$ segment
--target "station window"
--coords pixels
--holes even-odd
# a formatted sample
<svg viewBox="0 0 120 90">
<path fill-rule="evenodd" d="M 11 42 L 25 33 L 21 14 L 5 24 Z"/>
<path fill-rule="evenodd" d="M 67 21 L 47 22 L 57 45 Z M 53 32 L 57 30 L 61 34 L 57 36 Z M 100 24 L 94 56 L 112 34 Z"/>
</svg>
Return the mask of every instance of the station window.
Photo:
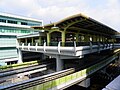
<svg viewBox="0 0 120 90">
<path fill-rule="evenodd" d="M 8 20 L 8 23 L 15 24 L 17 24 L 17 21 Z"/>
<path fill-rule="evenodd" d="M 0 22 L 2 22 L 6 23 L 6 20 L 4 19 L 0 19 Z"/>
<path fill-rule="evenodd" d="M 21 22 L 21 25 L 29 25 L 25 22 Z"/>
</svg>

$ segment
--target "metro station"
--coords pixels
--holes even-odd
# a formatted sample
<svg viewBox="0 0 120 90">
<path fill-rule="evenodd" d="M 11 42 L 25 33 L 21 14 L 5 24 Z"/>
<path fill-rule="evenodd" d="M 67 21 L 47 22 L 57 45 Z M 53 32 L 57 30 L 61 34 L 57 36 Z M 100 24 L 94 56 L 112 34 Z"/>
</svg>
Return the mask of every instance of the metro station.
<svg viewBox="0 0 120 90">
<path fill-rule="evenodd" d="M 17 44 L 16 48 L 18 49 L 18 64 L 20 64 L 24 63 L 22 53 L 25 52 L 30 52 L 39 53 L 41 57 L 39 61 L 41 66 L 42 65 L 46 65 L 45 69 L 40 70 L 29 73 L 32 76 L 33 73 L 38 73 L 35 75 L 41 75 L 34 78 L 29 78 L 28 80 L 24 80 L 21 82 L 2 87 L 0 89 L 13 90 L 13 89 L 24 90 L 58 90 L 65 89 L 75 84 L 88 88 L 90 85 L 90 79 L 93 74 L 99 71 L 106 73 L 106 70 L 111 63 L 116 63 L 119 59 L 119 51 L 120 53 L 119 44 L 119 32 L 85 15 L 81 14 L 76 14 L 63 19 L 57 22 L 49 24 L 42 26 L 32 26 L 33 29 L 38 31 L 40 31 L 35 33 L 17 36 Z M 42 63 L 42 61 L 46 62 L 47 63 Z M 24 76 L 28 74 L 25 75 L 20 74 Z M 109 79 L 109 74 L 108 77 Z"/>
</svg>

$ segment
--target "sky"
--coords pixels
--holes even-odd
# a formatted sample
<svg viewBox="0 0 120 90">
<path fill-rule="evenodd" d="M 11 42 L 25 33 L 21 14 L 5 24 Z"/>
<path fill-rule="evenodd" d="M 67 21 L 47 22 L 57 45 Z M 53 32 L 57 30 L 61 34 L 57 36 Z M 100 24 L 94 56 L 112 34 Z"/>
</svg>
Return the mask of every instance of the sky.
<svg viewBox="0 0 120 90">
<path fill-rule="evenodd" d="M 81 13 L 86 15 L 108 26 L 120 32 L 120 0 L 0 0 L 0 12 L 3 12 L 12 14 L 19 15 L 27 17 L 35 18 L 36 19 L 43 20 L 44 24 L 48 24 L 52 22 L 56 22 L 66 17 L 76 14 Z"/>
</svg>

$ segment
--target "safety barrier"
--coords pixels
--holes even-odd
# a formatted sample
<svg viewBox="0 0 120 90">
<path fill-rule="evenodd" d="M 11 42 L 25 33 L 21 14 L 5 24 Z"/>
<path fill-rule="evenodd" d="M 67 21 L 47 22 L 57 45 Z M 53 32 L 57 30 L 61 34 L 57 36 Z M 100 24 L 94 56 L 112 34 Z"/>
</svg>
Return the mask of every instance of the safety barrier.
<svg viewBox="0 0 120 90">
<path fill-rule="evenodd" d="M 31 65 L 37 65 L 38 63 L 38 61 L 32 61 L 30 62 L 26 62 L 19 64 L 15 64 L 3 66 L 0 66 L 0 70 L 12 69 L 11 68 L 13 69 L 14 68 L 16 68 L 25 67 Z"/>
<path fill-rule="evenodd" d="M 49 55 L 47 56 L 51 56 L 56 57 L 56 54 L 58 54 L 63 57 L 60 58 L 64 59 L 69 58 L 79 58 L 87 54 L 93 53 L 95 52 L 99 52 L 103 50 L 112 49 L 113 49 L 113 45 L 112 43 L 110 44 L 111 43 L 107 44 L 103 44 L 99 43 L 97 45 L 94 41 L 93 45 L 91 42 L 87 43 L 80 43 L 78 44 L 83 46 L 78 46 L 76 42 L 74 42 L 73 46 L 61 46 L 61 42 L 58 43 L 58 45 L 54 46 L 55 45 L 51 46 L 47 46 L 46 43 L 46 41 L 43 46 L 39 46 L 37 42 L 35 46 L 31 46 L 29 42 L 26 46 L 24 43 L 22 45 L 18 45 L 17 48 L 21 49 L 23 51 L 28 51 L 39 52 Z M 86 45 L 83 45 L 84 44 Z"/>
</svg>

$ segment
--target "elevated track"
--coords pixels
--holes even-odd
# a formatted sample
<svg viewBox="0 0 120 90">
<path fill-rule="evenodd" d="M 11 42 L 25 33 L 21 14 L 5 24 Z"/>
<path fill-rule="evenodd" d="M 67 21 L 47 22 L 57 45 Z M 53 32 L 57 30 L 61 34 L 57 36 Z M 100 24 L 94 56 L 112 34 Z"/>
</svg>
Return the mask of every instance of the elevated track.
<svg viewBox="0 0 120 90">
<path fill-rule="evenodd" d="M 3 90 L 22 90 L 20 89 L 25 90 L 41 90 L 39 89 L 44 90 L 49 90 L 47 89 L 53 90 L 60 89 L 64 89 L 68 87 L 78 83 L 82 81 L 86 78 L 88 77 L 97 71 L 103 68 L 108 65 L 115 60 L 119 59 L 118 58 L 118 56 L 119 52 L 115 52 L 114 54 L 106 58 L 103 58 L 105 59 L 100 61 L 102 62 L 99 62 L 93 65 L 79 71 L 77 69 L 77 71 L 73 68 L 65 70 L 64 70 L 50 74 L 41 76 L 39 77 L 34 78 L 24 81 L 18 83 L 12 84 L 5 86 L 1 87 L 0 89 Z"/>
</svg>

